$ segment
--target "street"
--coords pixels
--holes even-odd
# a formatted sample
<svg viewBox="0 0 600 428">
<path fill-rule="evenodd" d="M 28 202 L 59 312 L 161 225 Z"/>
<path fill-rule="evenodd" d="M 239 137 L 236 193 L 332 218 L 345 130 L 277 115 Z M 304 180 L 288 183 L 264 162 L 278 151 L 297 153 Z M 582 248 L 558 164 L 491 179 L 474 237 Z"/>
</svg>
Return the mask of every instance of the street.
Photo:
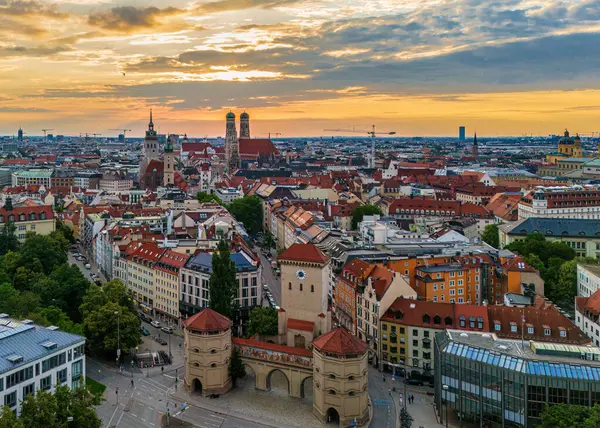
<svg viewBox="0 0 600 428">
<path fill-rule="evenodd" d="M 255 247 L 255 250 L 259 256 L 261 261 L 262 267 L 262 283 L 268 285 L 269 289 L 273 296 L 279 307 L 282 303 L 281 298 L 281 294 L 280 279 L 275 273 L 268 259 L 261 252 L 259 247 Z"/>
<path fill-rule="evenodd" d="M 86 261 L 77 261 L 73 255 L 73 251 L 69 249 L 68 254 L 68 263 L 71 264 L 77 265 L 85 277 L 92 282 L 94 282 L 91 276 L 92 273 L 99 275 L 102 282 L 106 281 L 103 274 L 98 271 L 97 267 L 93 261 L 89 261 L 92 268 L 87 270 L 85 267 Z M 82 253 L 81 247 L 75 251 Z M 85 256 L 90 260 L 89 256 L 86 253 Z"/>
</svg>

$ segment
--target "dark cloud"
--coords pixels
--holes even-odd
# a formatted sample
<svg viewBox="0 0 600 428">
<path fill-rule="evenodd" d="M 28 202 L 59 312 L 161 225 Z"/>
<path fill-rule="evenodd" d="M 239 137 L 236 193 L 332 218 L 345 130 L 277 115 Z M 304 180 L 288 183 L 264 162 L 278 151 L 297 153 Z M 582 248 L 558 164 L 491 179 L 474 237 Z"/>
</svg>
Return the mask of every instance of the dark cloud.
<svg viewBox="0 0 600 428">
<path fill-rule="evenodd" d="M 0 46 L 0 58 L 25 57 L 42 57 L 49 56 L 63 52 L 71 51 L 72 48 L 65 46 L 44 46 L 46 45 L 28 46 L 16 45 L 14 46 Z"/>
<path fill-rule="evenodd" d="M 301 0 L 220 0 L 207 3 L 198 4 L 198 9 L 207 13 L 214 13 L 247 9 L 254 8 L 272 9 L 276 7 L 289 5 L 303 1 Z"/>
<path fill-rule="evenodd" d="M 34 0 L 0 0 L 0 15 L 17 16 L 26 16 L 41 15 L 47 18 L 67 18 L 68 14 L 60 12 L 55 4 L 47 4 Z"/>
<path fill-rule="evenodd" d="M 50 112 L 53 110 L 50 110 L 42 108 L 36 108 L 16 107 L 0 107 L 0 113 L 37 113 Z"/>
<path fill-rule="evenodd" d="M 109 10 L 100 12 L 93 14 L 88 17 L 88 23 L 93 26 L 99 27 L 107 30 L 127 33 L 142 29 L 152 29 L 160 24 L 159 19 L 183 13 L 183 11 L 173 7 L 169 7 L 162 9 L 156 7 L 138 8 L 130 6 L 124 6 L 122 7 L 116 7 Z"/>
</svg>

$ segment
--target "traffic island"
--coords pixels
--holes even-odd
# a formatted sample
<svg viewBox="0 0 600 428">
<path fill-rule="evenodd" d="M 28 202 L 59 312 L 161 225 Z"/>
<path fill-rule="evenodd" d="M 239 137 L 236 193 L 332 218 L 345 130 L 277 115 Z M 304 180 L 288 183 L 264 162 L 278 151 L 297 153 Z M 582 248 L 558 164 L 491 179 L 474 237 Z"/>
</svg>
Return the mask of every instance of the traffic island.
<svg viewBox="0 0 600 428">
<path fill-rule="evenodd" d="M 165 413 L 162 417 L 161 422 L 161 427 L 166 428 L 178 427 L 179 428 L 192 428 L 195 426 L 194 425 L 190 423 L 173 416 L 169 416 Z"/>
</svg>

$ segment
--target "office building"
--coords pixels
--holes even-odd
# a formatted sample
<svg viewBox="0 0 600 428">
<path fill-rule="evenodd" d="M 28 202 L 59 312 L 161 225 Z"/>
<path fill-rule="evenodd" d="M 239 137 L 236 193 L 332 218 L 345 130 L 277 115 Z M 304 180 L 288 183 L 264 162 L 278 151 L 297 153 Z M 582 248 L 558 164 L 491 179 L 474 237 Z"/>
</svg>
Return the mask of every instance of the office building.
<svg viewBox="0 0 600 428">
<path fill-rule="evenodd" d="M 57 385 L 65 384 L 72 388 L 76 388 L 84 384 L 85 376 L 85 357 L 84 352 L 85 338 L 80 336 L 60 331 L 55 326 L 45 327 L 34 325 L 30 320 L 18 321 L 10 318 L 5 314 L 0 314 L 0 405 L 6 406 L 19 415 L 22 403 L 26 396 L 40 390 L 53 392 Z"/>
<path fill-rule="evenodd" d="M 600 289 L 600 266 L 589 264 L 578 264 L 577 269 L 577 296 L 582 297 L 589 297 Z"/>
<path fill-rule="evenodd" d="M 593 347 L 529 341 L 499 339 L 496 334 L 448 330 L 437 333 L 435 341 L 435 401 L 443 424 L 447 417 L 451 426 L 463 426 L 525 428 L 534 427 L 541 423 L 541 415 L 549 404 L 568 404 L 590 406 L 600 402 L 600 348 Z"/>
<path fill-rule="evenodd" d="M 466 127 L 464 126 L 460 126 L 459 129 L 459 141 L 465 141 L 466 139 Z"/>
</svg>

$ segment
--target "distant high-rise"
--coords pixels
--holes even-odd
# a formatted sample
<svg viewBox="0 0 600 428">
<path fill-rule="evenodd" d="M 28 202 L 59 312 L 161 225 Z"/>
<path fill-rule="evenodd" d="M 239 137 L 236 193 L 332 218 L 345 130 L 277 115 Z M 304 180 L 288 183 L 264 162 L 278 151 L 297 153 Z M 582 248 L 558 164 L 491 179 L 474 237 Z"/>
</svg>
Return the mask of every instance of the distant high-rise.
<svg viewBox="0 0 600 428">
<path fill-rule="evenodd" d="M 118 142 L 121 143 L 125 143 L 125 134 L 119 134 L 118 137 Z"/>
<path fill-rule="evenodd" d="M 23 140 L 23 131 L 21 127 L 20 127 L 18 131 L 18 142 L 22 142 Z"/>
<path fill-rule="evenodd" d="M 472 155 L 475 160 L 479 159 L 478 158 L 478 148 L 477 135 L 475 131 L 474 136 L 472 151 Z"/>
<path fill-rule="evenodd" d="M 466 139 L 466 127 L 464 126 L 460 126 L 459 129 L 459 141 L 465 141 Z"/>
<path fill-rule="evenodd" d="M 239 167 L 240 162 L 239 153 L 238 139 L 236 130 L 235 119 L 235 115 L 232 111 L 226 114 L 226 124 L 225 147 L 226 163 L 228 168 L 232 170 Z"/>
<path fill-rule="evenodd" d="M 243 112 L 240 116 L 240 138 L 250 138 L 250 133 L 249 114 L 245 112 Z"/>
</svg>

